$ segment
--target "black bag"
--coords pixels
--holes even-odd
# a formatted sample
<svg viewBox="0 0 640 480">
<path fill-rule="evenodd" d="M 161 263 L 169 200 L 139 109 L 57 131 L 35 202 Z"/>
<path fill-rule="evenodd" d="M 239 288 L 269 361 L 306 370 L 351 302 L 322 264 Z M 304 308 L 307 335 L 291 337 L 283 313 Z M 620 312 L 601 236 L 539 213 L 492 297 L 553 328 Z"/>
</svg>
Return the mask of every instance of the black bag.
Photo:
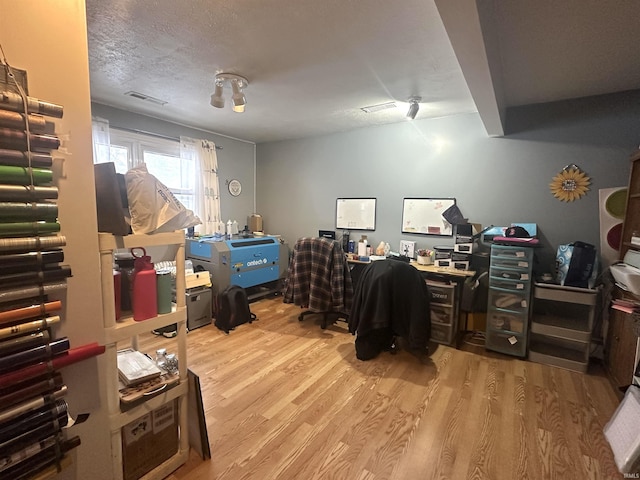
<svg viewBox="0 0 640 480">
<path fill-rule="evenodd" d="M 230 285 L 217 295 L 216 302 L 216 317 L 214 325 L 227 334 L 237 326 L 246 323 L 250 323 L 257 318 L 256 315 L 250 312 L 249 302 L 245 289 L 236 285 Z"/>
</svg>

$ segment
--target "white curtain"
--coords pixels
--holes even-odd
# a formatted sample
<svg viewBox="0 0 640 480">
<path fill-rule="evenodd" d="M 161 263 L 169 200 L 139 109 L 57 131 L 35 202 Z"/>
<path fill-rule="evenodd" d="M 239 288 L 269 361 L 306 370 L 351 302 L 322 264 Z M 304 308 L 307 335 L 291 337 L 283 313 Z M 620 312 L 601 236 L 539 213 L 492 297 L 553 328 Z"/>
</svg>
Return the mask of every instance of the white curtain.
<svg viewBox="0 0 640 480">
<path fill-rule="evenodd" d="M 93 152 L 93 164 L 110 162 L 110 143 L 109 124 L 108 120 L 96 117 L 92 117 L 92 130 Z"/>
<path fill-rule="evenodd" d="M 184 137 L 180 137 L 181 149 L 181 158 L 194 160 L 196 176 L 194 213 L 201 219 L 202 223 L 194 228 L 201 235 L 210 235 L 216 232 L 218 224 L 221 220 L 219 183 L 217 158 L 215 144 L 209 141 Z"/>
</svg>

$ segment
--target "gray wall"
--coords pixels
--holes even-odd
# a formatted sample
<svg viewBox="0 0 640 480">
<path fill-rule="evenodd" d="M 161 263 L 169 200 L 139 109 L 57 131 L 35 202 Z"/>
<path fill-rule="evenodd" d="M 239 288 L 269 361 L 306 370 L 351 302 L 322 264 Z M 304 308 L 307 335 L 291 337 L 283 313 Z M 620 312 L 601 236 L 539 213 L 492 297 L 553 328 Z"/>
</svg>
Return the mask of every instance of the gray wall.
<svg viewBox="0 0 640 480">
<path fill-rule="evenodd" d="M 92 115 L 107 119 L 112 127 L 139 130 L 175 138 L 182 136 L 210 140 L 222 148 L 217 150 L 221 197 L 221 212 L 223 221 L 232 220 L 237 220 L 241 230 L 247 222 L 247 217 L 253 213 L 255 204 L 254 171 L 255 144 L 249 142 L 183 126 L 146 116 L 133 113 L 96 103 L 91 103 Z M 237 197 L 230 196 L 227 185 L 231 179 L 238 179 L 242 185 L 242 193 Z"/>
<path fill-rule="evenodd" d="M 300 140 L 266 143 L 257 145 L 257 204 L 267 232 L 282 234 L 291 246 L 299 236 L 317 236 L 317 229 L 335 228 L 335 206 L 337 197 L 377 197 L 377 229 L 372 232 L 351 231 L 351 239 L 365 232 L 374 246 L 381 241 L 389 242 L 393 251 L 398 251 L 400 239 L 415 240 L 419 249 L 452 244 L 452 237 L 401 234 L 402 201 L 404 197 L 455 197 L 464 216 L 484 226 L 526 222 L 537 223 L 543 247 L 539 252 L 539 271 L 552 271 L 557 245 L 580 240 L 599 246 L 598 189 L 627 186 L 630 154 L 637 148 L 640 94 L 636 92 L 514 109 L 509 114 L 510 135 L 500 138 L 488 138 L 477 114 L 408 122 Z M 557 200 L 549 191 L 549 182 L 564 166 L 575 163 L 591 177 L 590 191 L 582 199 L 568 203 Z"/>
</svg>

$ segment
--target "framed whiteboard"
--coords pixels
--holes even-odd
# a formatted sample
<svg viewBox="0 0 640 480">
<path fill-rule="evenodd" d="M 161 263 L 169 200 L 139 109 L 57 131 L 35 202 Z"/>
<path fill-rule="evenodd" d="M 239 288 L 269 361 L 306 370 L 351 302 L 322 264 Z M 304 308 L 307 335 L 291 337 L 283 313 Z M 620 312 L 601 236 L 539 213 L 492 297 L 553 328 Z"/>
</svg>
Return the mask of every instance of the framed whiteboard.
<svg viewBox="0 0 640 480">
<path fill-rule="evenodd" d="M 375 230 L 376 210 L 376 198 L 338 198 L 336 205 L 336 229 L 357 230 Z"/>
<path fill-rule="evenodd" d="M 442 236 L 453 236 L 453 228 L 451 224 L 446 221 L 442 214 L 446 210 L 456 204 L 455 198 L 403 198 L 402 228 L 402 233 L 407 233 Z"/>
</svg>

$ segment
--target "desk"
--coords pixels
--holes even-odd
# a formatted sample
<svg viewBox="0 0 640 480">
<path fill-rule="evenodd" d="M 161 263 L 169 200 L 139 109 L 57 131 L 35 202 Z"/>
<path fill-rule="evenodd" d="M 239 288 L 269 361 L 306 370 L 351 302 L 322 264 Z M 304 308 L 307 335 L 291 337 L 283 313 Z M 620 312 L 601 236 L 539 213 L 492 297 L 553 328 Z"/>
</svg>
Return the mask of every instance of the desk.
<svg viewBox="0 0 640 480">
<path fill-rule="evenodd" d="M 477 272 L 469 270 L 459 270 L 447 267 L 437 267 L 433 265 L 423 265 L 411 260 L 410 265 L 414 266 L 422 275 L 429 287 L 431 310 L 432 340 L 446 345 L 457 346 L 458 338 L 458 321 L 463 285 L 466 278 L 473 277 Z M 348 262 L 350 269 L 354 290 L 358 283 L 362 272 L 371 261 L 361 261 L 348 258 Z"/>
<path fill-rule="evenodd" d="M 447 345 L 457 347 L 460 329 L 458 321 L 464 283 L 466 279 L 474 276 L 476 272 L 471 270 L 461 270 L 448 267 L 438 267 L 434 265 L 423 265 L 412 261 L 411 265 L 421 272 L 429 288 L 431 309 L 431 337 L 433 341 Z"/>
<path fill-rule="evenodd" d="M 460 278 L 473 277 L 477 272 L 470 270 L 461 270 L 448 267 L 438 267 L 434 265 L 427 265 L 419 264 L 415 261 L 411 261 L 410 264 L 420 271 L 433 274 L 438 274 L 442 275 L 456 278 Z"/>
</svg>

